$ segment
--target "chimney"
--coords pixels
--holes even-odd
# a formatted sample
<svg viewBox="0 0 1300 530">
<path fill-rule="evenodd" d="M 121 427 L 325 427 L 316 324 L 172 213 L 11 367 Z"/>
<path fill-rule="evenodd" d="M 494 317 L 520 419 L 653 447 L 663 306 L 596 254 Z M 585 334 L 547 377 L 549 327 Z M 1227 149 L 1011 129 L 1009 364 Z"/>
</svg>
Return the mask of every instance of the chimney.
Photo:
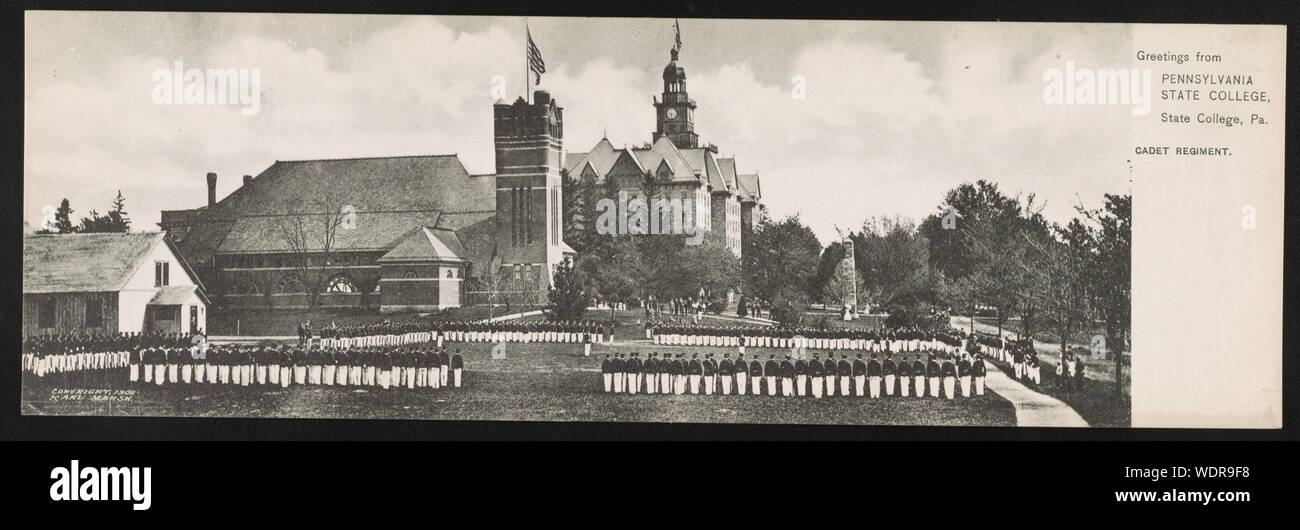
<svg viewBox="0 0 1300 530">
<path fill-rule="evenodd" d="M 250 175 L 244 175 L 243 178 L 243 186 L 248 186 L 251 182 L 253 177 Z"/>
<path fill-rule="evenodd" d="M 209 171 L 206 178 L 207 182 L 208 200 L 207 204 L 210 207 L 214 206 L 216 202 L 216 192 L 217 174 Z"/>
</svg>

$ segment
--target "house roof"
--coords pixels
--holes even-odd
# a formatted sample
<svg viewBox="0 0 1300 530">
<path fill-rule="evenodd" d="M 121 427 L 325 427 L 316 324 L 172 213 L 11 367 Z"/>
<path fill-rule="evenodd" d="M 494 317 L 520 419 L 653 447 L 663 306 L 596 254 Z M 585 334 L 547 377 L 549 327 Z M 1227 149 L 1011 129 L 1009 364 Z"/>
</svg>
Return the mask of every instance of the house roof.
<svg viewBox="0 0 1300 530">
<path fill-rule="evenodd" d="M 426 226 L 421 226 L 408 232 L 394 245 L 392 249 L 380 258 L 379 262 L 394 261 L 419 261 L 462 262 L 467 261 L 468 253 L 454 231 Z"/>
<path fill-rule="evenodd" d="M 326 211 L 350 205 L 356 221 L 336 231 L 335 250 L 386 250 L 398 238 L 419 226 L 437 226 L 454 229 L 477 223 L 495 212 L 495 179 L 469 174 L 456 154 L 446 155 L 278 161 L 215 205 L 191 210 L 163 212 L 163 223 L 174 233 L 180 248 L 198 263 L 209 264 L 213 253 L 281 252 L 294 250 L 284 236 L 284 224 L 299 215 L 324 221 Z"/>
<path fill-rule="evenodd" d="M 23 293 L 97 292 L 120 291 L 157 245 L 165 243 L 165 234 L 160 232 L 136 232 L 130 233 L 59 234 L 37 234 L 25 235 L 23 241 Z"/>
</svg>

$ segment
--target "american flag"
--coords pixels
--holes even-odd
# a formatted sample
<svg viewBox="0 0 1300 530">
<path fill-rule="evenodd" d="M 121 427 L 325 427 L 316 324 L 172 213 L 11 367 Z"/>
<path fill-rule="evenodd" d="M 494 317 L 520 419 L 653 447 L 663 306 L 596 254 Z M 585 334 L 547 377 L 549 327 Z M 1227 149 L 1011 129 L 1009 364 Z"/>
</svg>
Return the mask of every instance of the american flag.
<svg viewBox="0 0 1300 530">
<path fill-rule="evenodd" d="M 680 28 L 676 18 L 674 23 L 675 29 L 675 39 L 674 50 L 680 51 L 682 44 Z"/>
<path fill-rule="evenodd" d="M 540 83 L 541 74 L 545 72 L 545 65 L 538 49 L 532 39 L 530 33 L 526 27 L 527 43 L 527 50 L 529 70 L 536 75 L 536 82 Z"/>
</svg>

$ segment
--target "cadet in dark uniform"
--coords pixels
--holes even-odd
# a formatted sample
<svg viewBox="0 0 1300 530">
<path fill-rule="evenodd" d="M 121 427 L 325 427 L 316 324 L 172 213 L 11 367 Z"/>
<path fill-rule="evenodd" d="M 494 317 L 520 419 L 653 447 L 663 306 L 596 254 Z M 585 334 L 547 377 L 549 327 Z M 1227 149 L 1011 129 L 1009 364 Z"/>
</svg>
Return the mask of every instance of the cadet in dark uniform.
<svg viewBox="0 0 1300 530">
<path fill-rule="evenodd" d="M 944 357 L 941 367 L 941 375 L 943 379 L 943 385 L 945 397 L 950 400 L 955 397 L 956 369 L 955 365 L 951 357 Z"/>
<path fill-rule="evenodd" d="M 825 368 L 819 358 L 819 354 L 813 353 L 812 360 L 807 363 L 808 369 L 808 373 L 810 380 L 811 392 L 814 397 L 819 399 L 823 396 L 824 384 Z"/>
<path fill-rule="evenodd" d="M 855 392 L 854 395 L 861 398 L 864 394 L 864 386 L 866 382 L 867 369 L 867 365 L 863 360 L 863 355 L 858 353 L 852 365 L 852 372 Z"/>
<path fill-rule="evenodd" d="M 758 358 L 758 354 L 753 354 L 752 360 L 749 364 L 749 379 L 752 384 L 751 394 L 755 395 L 762 395 L 761 384 L 763 377 L 763 366 Z"/>
<path fill-rule="evenodd" d="M 839 376 L 840 388 L 840 395 L 847 397 L 852 395 L 851 384 L 851 379 L 853 376 L 853 369 L 847 354 L 841 354 L 841 358 L 837 366 L 837 375 Z"/>
<path fill-rule="evenodd" d="M 452 381 L 455 387 L 459 389 L 462 385 L 462 374 L 464 367 L 464 362 L 459 349 L 457 349 L 454 354 L 449 357 L 447 366 L 453 373 Z M 442 356 L 446 357 L 446 352 L 444 351 Z M 444 372 L 444 381 L 446 377 Z"/>
<path fill-rule="evenodd" d="M 678 353 L 674 359 L 672 367 L 672 374 L 674 382 L 674 394 L 681 395 L 686 393 L 687 386 L 688 370 L 687 364 L 682 353 Z"/>
<path fill-rule="evenodd" d="M 806 395 L 807 381 L 809 370 L 808 361 L 801 359 L 797 359 L 794 364 L 795 374 L 796 395 L 802 397 Z"/>
<path fill-rule="evenodd" d="M 931 354 L 926 365 L 926 374 L 930 391 L 930 396 L 937 398 L 940 394 L 940 367 L 938 362 Z"/>
<path fill-rule="evenodd" d="M 737 391 L 738 395 L 746 395 L 747 385 L 749 381 L 748 372 L 748 364 L 744 359 L 744 355 L 738 355 L 734 370 L 737 387 Z"/>
<path fill-rule="evenodd" d="M 713 395 L 714 391 L 716 373 L 717 371 L 716 366 L 711 358 L 711 354 L 706 354 L 706 358 L 702 361 L 702 373 L 704 385 L 704 391 L 705 395 Z"/>
<path fill-rule="evenodd" d="M 894 396 L 894 391 L 895 381 L 898 369 L 897 365 L 892 358 L 892 354 L 887 353 L 883 362 L 881 363 L 884 383 L 884 392 L 886 396 Z"/>
<path fill-rule="evenodd" d="M 785 355 L 784 361 L 780 364 L 780 370 L 782 381 L 782 395 L 786 397 L 790 397 L 794 396 L 795 369 L 789 355 Z"/>
<path fill-rule="evenodd" d="M 663 394 L 673 394 L 671 375 L 671 358 L 667 354 L 664 358 L 658 359 L 657 363 L 659 382 L 659 392 Z M 658 356 L 658 352 L 654 355 Z"/>
<path fill-rule="evenodd" d="M 658 386 L 658 361 L 655 359 L 656 353 L 649 353 L 643 364 L 642 378 L 646 381 L 646 392 L 649 394 L 655 394 Z"/>
<path fill-rule="evenodd" d="M 686 366 L 688 377 L 689 375 L 690 391 L 691 394 L 699 394 L 699 389 L 700 383 L 703 373 L 703 368 L 701 363 L 698 358 L 698 354 L 692 354 L 689 362 Z"/>
<path fill-rule="evenodd" d="M 982 354 L 976 354 L 974 362 L 972 364 L 972 376 L 974 381 L 976 396 L 984 396 L 984 389 L 986 373 L 986 368 Z"/>
<path fill-rule="evenodd" d="M 733 377 L 735 372 L 733 363 L 729 357 L 729 353 L 724 353 L 723 358 L 719 364 L 719 370 L 723 395 L 730 395 Z"/>
<path fill-rule="evenodd" d="M 878 354 L 873 353 L 870 360 L 867 364 L 867 376 L 870 394 L 870 398 L 877 399 L 881 397 L 881 386 L 883 377 L 882 366 L 878 359 Z"/>
<path fill-rule="evenodd" d="M 623 354 L 619 353 L 615 357 L 611 364 L 611 370 L 613 373 L 613 385 L 615 393 L 623 393 L 623 391 L 625 380 L 625 362 L 622 358 Z"/>
<path fill-rule="evenodd" d="M 961 389 L 962 397 L 970 397 L 971 393 L 972 373 L 972 365 L 968 356 L 963 356 L 957 364 L 957 373 L 959 380 Z"/>
<path fill-rule="evenodd" d="M 777 395 L 777 379 L 780 369 L 779 363 L 775 359 L 775 355 L 770 353 L 769 359 L 763 366 L 764 369 L 763 374 L 767 388 L 767 392 L 769 396 L 773 396 Z"/>
<path fill-rule="evenodd" d="M 632 352 L 629 359 L 625 364 L 626 378 L 626 391 L 631 394 L 637 394 L 640 387 L 640 380 L 643 368 L 642 363 L 638 357 L 639 352 Z"/>
<path fill-rule="evenodd" d="M 912 365 L 908 356 L 903 356 L 897 367 L 897 373 L 899 384 L 899 389 L 901 397 L 910 397 L 909 388 L 911 385 L 911 375 Z"/>
</svg>

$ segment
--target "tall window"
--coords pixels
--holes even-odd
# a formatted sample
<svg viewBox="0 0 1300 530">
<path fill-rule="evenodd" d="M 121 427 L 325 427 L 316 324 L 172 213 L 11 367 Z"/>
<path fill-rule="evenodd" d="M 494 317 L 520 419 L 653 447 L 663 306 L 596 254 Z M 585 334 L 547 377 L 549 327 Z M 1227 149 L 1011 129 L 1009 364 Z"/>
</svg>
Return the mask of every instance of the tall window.
<svg viewBox="0 0 1300 530">
<path fill-rule="evenodd" d="M 96 328 L 103 327 L 103 302 L 99 297 L 92 296 L 85 299 L 86 308 L 85 315 L 85 327 Z"/>
<path fill-rule="evenodd" d="M 169 286 L 169 262 L 163 262 L 155 262 L 155 287 Z"/>
<path fill-rule="evenodd" d="M 55 311 L 56 307 L 55 302 L 52 298 L 47 298 L 38 302 L 38 328 L 52 328 L 56 326 Z"/>
</svg>

